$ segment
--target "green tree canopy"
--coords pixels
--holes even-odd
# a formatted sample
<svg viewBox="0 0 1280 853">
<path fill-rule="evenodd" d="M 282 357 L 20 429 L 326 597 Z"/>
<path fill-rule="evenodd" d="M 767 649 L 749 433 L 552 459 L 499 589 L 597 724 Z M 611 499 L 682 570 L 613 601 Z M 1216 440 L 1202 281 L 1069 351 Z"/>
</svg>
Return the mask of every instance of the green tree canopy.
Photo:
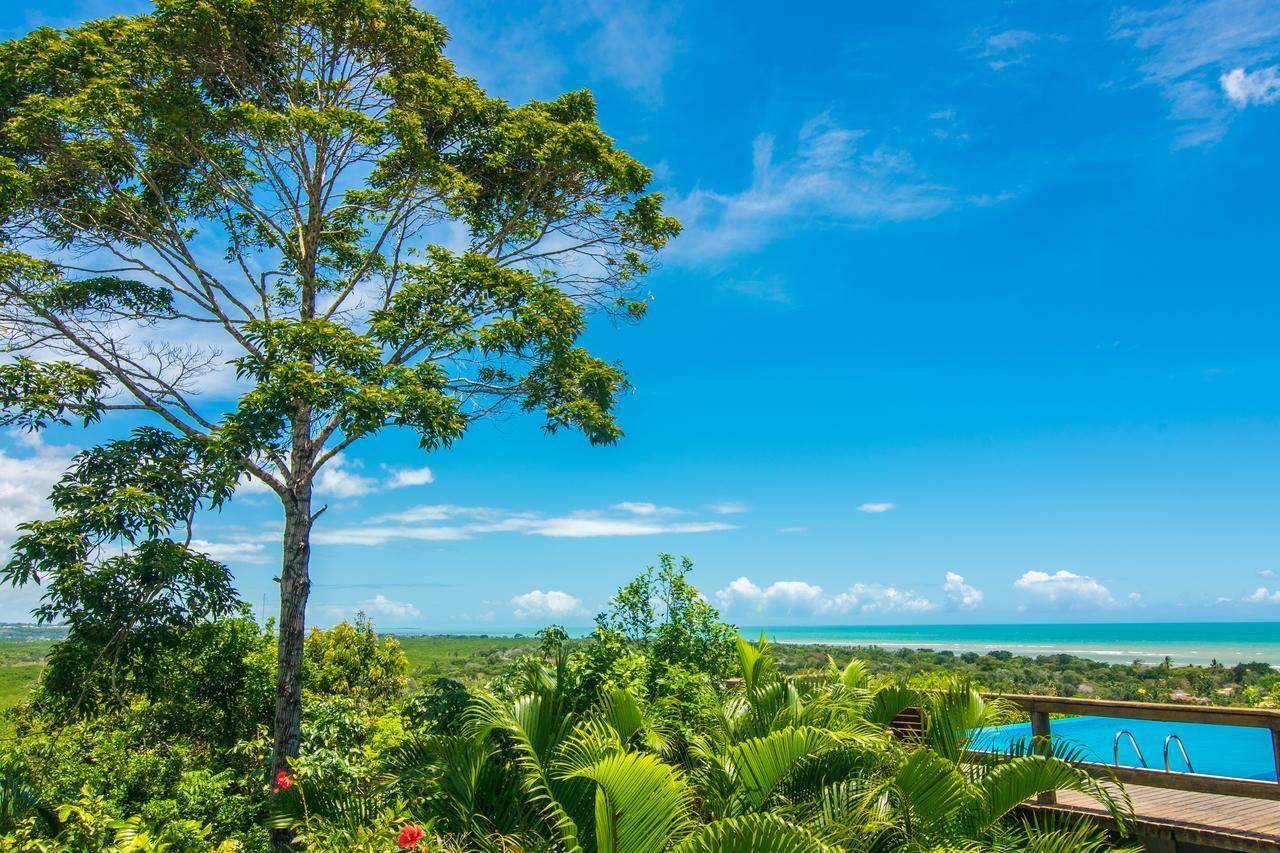
<svg viewBox="0 0 1280 853">
<path fill-rule="evenodd" d="M 426 450 L 451 444 L 477 419 L 506 411 L 538 412 L 547 430 L 578 429 L 593 443 L 610 443 L 621 435 L 612 410 L 627 381 L 622 370 L 579 344 L 590 309 L 602 309 L 633 319 L 645 313 L 636 289 L 653 256 L 679 229 L 649 188 L 650 172 L 604 135 L 587 91 L 515 106 L 487 95 L 474 80 L 458 75 L 444 52 L 448 33 L 437 20 L 403 0 L 160 0 L 150 14 L 93 21 L 65 31 L 43 28 L 0 46 L 0 325 L 16 360 L 4 366 L 6 420 L 29 428 L 105 416 L 120 409 L 149 411 L 176 436 L 262 480 L 280 497 L 284 516 L 276 750 L 278 769 L 297 751 L 302 651 L 315 475 L 353 442 L 392 426 L 411 429 Z"/>
</svg>

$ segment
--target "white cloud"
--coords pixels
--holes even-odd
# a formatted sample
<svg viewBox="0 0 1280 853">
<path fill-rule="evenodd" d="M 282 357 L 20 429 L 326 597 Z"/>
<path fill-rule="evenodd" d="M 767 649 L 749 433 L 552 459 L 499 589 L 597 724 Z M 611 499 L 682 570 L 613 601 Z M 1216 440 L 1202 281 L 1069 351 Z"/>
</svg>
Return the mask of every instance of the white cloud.
<svg viewBox="0 0 1280 853">
<path fill-rule="evenodd" d="M 544 519 L 531 520 L 517 519 L 512 527 L 522 533 L 557 538 L 577 538 L 617 536 L 639 536 L 665 534 L 690 534 L 723 531 L 733 529 L 732 525 L 716 522 L 701 522 L 671 523 L 626 519 L 609 518 L 585 514 Z"/>
<path fill-rule="evenodd" d="M 895 509 L 897 504 L 889 502 L 873 502 L 860 504 L 857 508 L 860 512 L 876 514 L 883 513 Z"/>
<path fill-rule="evenodd" d="M 1276 571 L 1269 569 L 1259 570 L 1258 574 L 1263 577 L 1271 578 L 1276 576 Z"/>
<path fill-rule="evenodd" d="M 405 524 L 442 521 L 453 518 L 464 517 L 482 517 L 495 511 L 486 508 L 472 507 L 464 507 L 446 504 L 436 504 L 434 505 L 421 505 L 397 512 L 378 515 L 367 520 L 371 523 L 391 522 Z"/>
<path fill-rule="evenodd" d="M 544 591 L 536 589 L 529 592 L 512 597 L 511 602 L 514 616 L 519 619 L 549 617 L 557 618 L 575 615 L 583 611 L 581 600 L 565 592 L 554 590 Z"/>
<path fill-rule="evenodd" d="M 1016 589 L 1026 592 L 1041 603 L 1058 604 L 1074 607 L 1094 606 L 1113 607 L 1119 604 L 1108 588 L 1092 577 L 1079 575 L 1069 571 L 1060 570 L 1053 574 L 1040 571 L 1027 571 L 1012 585 Z"/>
<path fill-rule="evenodd" d="M 1236 107 L 1242 109 L 1252 104 L 1269 104 L 1280 100 L 1280 66 L 1271 65 L 1253 72 L 1246 72 L 1244 68 L 1236 68 L 1220 77 L 1220 83 L 1225 94 Z"/>
<path fill-rule="evenodd" d="M 793 150 L 780 156 L 774 135 L 761 133 L 754 141 L 751 186 L 734 193 L 697 188 L 683 197 L 674 196 L 673 211 L 685 225 L 685 232 L 671 245 L 670 257 L 698 262 L 715 261 L 761 250 L 769 241 L 792 229 L 823 227 L 858 227 L 888 221 L 902 221 L 931 217 L 952 204 L 951 190 L 928 180 L 906 152 L 883 145 L 867 146 L 867 131 L 843 128 L 825 112 L 802 125 Z"/>
<path fill-rule="evenodd" d="M 455 541 L 486 534 L 509 533 L 556 538 L 576 538 L 692 534 L 735 530 L 735 525 L 709 520 L 675 521 L 672 517 L 689 514 L 684 510 L 646 502 L 622 502 L 604 510 L 582 510 L 559 516 L 548 516 L 535 512 L 509 511 L 483 507 L 465 507 L 450 505 L 422 505 L 399 512 L 375 516 L 358 525 L 337 527 L 316 526 L 312 541 L 316 544 L 375 546 L 398 540 Z"/>
<path fill-rule="evenodd" d="M 670 507 L 666 507 L 650 502 L 637 502 L 627 501 L 614 504 L 612 508 L 627 513 L 643 516 L 657 516 L 679 514 L 680 510 Z"/>
<path fill-rule="evenodd" d="M 424 466 L 419 468 L 387 468 L 390 476 L 386 484 L 387 488 L 393 489 L 425 485 L 434 482 L 434 477 L 430 468 Z"/>
<path fill-rule="evenodd" d="M 944 592 L 953 605 L 963 609 L 972 609 L 977 607 L 982 603 L 983 593 L 974 587 L 965 583 L 964 577 L 956 573 L 948 571 L 945 576 Z"/>
<path fill-rule="evenodd" d="M 1266 587 L 1258 587 L 1256 591 L 1244 599 L 1247 603 L 1280 604 L 1280 587 L 1273 591 L 1268 590 Z"/>
<path fill-rule="evenodd" d="M 215 560 L 226 563 L 247 563 L 260 564 L 272 561 L 276 555 L 267 555 L 264 543 L 249 541 L 213 542 L 201 539 L 191 539 L 190 548 Z"/>
<path fill-rule="evenodd" d="M 713 512 L 724 515 L 731 514 L 737 514 L 746 512 L 748 508 L 745 503 L 734 501 L 728 501 L 713 504 L 708 507 Z"/>
<path fill-rule="evenodd" d="M 467 530 L 457 527 L 418 527 L 407 525 L 365 525 L 334 527 L 318 525 L 313 530 L 311 539 L 312 545 L 380 546 L 392 541 L 454 541 L 472 538 Z"/>
<path fill-rule="evenodd" d="M 325 496 L 342 499 L 364 496 L 377 491 L 381 484 L 376 478 L 361 475 L 352 470 L 360 467 L 360 462 L 350 460 L 341 454 L 334 457 L 321 469 L 314 482 L 315 490 Z"/>
<path fill-rule="evenodd" d="M 937 605 L 913 591 L 877 584 L 855 583 L 843 592 L 828 595 L 821 586 L 801 581 L 776 581 L 764 589 L 743 575 L 715 593 L 720 605 L 727 610 L 752 610 L 758 613 L 783 616 L 840 614 L 854 612 L 867 614 L 881 612 L 920 612 L 934 609 Z"/>
<path fill-rule="evenodd" d="M 1257 96 L 1268 97 L 1267 77 L 1251 78 L 1244 69 L 1280 57 L 1280 5 L 1271 0 L 1210 0 L 1198 3 L 1175 1 L 1154 9 L 1125 9 L 1115 16 L 1113 37 L 1130 41 L 1143 53 L 1144 59 L 1139 69 L 1145 83 L 1159 87 L 1170 104 L 1170 115 L 1179 125 L 1177 144 L 1182 147 L 1214 143 L 1224 135 L 1232 115 L 1224 99 L 1243 107 L 1238 98 L 1258 104 Z"/>
<path fill-rule="evenodd" d="M 335 619 L 350 618 L 361 611 L 371 617 L 382 616 L 392 620 L 401 620 L 421 616 L 421 610 L 411 602 L 392 600 L 381 593 L 372 598 L 353 603 L 324 605 L 320 608 L 324 613 Z"/>
<path fill-rule="evenodd" d="M 367 600 L 361 603 L 362 609 L 371 614 L 379 614 L 397 618 L 416 617 L 421 615 L 419 608 L 410 602 L 401 602 L 392 600 L 379 593 L 372 599 Z"/>
<path fill-rule="evenodd" d="M 790 533 L 798 533 L 807 532 L 809 528 L 801 526 L 793 526 L 780 528 L 778 532 L 792 534 Z"/>
<path fill-rule="evenodd" d="M 19 524 L 48 517 L 51 513 L 48 496 L 53 486 L 67 469 L 77 449 L 73 447 L 48 445 L 39 434 L 12 431 L 7 433 L 11 446 L 8 450 L 0 448 L 0 554 L 5 554 L 15 538 Z"/>
<path fill-rule="evenodd" d="M 413 467 L 401 468 L 382 465 L 384 477 L 367 476 L 359 472 L 363 466 L 360 461 L 350 459 L 343 454 L 338 454 L 321 469 L 315 480 L 315 490 L 326 497 L 341 499 L 361 497 L 385 490 L 419 486 L 434 483 L 434 476 L 429 467 Z"/>
</svg>

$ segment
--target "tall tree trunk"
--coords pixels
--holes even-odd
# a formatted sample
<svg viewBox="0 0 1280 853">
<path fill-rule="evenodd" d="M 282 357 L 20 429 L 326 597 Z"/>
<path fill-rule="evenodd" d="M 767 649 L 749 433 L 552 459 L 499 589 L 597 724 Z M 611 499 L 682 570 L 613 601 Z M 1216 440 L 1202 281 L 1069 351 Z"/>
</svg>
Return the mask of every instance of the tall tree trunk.
<svg viewBox="0 0 1280 853">
<path fill-rule="evenodd" d="M 277 689 L 274 722 L 274 746 L 271 773 L 273 781 L 280 772 L 292 773 L 291 761 L 299 754 L 302 708 L 302 681 L 306 607 L 310 589 L 309 568 L 312 515 L 312 486 L 310 472 L 310 410 L 300 407 L 294 419 L 294 447 L 289 492 L 284 501 L 284 525 L 282 569 L 280 577 L 280 608 L 278 632 Z M 278 850 L 289 849 L 292 843 L 292 830 L 272 829 L 271 834 L 272 848 Z"/>
</svg>

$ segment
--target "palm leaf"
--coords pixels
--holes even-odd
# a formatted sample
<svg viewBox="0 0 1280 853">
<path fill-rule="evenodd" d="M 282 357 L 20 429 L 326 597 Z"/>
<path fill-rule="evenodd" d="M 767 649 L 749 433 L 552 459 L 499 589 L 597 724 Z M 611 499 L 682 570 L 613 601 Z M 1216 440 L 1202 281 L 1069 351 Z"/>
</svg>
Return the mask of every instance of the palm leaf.
<svg viewBox="0 0 1280 853">
<path fill-rule="evenodd" d="M 679 771 L 654 756 L 642 753 L 619 753 L 607 756 L 596 763 L 576 771 L 571 775 L 596 782 L 595 813 L 597 851 L 601 853 L 659 853 L 668 847 L 671 840 L 685 834 L 691 825 L 692 791 Z"/>
<path fill-rule="evenodd" d="M 836 853 L 837 849 L 826 844 L 808 830 L 786 822 L 777 816 L 769 814 L 752 814 L 712 822 L 673 848 L 673 853 Z"/>
<path fill-rule="evenodd" d="M 732 747 L 728 757 L 739 781 L 741 802 L 749 809 L 760 808 L 780 781 L 804 759 L 815 757 L 839 745 L 839 740 L 831 733 L 811 727 L 801 727 L 778 730 L 762 737 L 749 739 Z"/>
<path fill-rule="evenodd" d="M 956 815 L 971 807 L 976 797 L 955 765 L 927 749 L 920 749 L 909 754 L 895 775 L 892 785 L 902 799 L 907 811 L 907 835 L 914 835 L 928 829 L 937 832 L 955 820 Z"/>
<path fill-rule="evenodd" d="M 1132 805 L 1123 789 L 1099 781 L 1080 768 L 1060 758 L 1037 755 L 1025 755 L 1008 760 L 989 769 L 978 779 L 974 786 L 979 795 L 968 818 L 970 826 L 979 831 L 989 828 L 1011 811 L 1040 793 L 1059 790 L 1068 790 L 1086 794 L 1107 808 L 1122 831 L 1132 813 Z"/>
</svg>

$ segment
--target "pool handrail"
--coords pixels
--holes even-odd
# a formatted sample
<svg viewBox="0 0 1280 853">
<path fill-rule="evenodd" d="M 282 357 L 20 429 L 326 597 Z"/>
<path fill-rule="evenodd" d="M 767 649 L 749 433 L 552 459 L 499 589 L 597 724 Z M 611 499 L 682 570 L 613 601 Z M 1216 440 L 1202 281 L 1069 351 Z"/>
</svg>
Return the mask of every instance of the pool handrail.
<svg viewBox="0 0 1280 853">
<path fill-rule="evenodd" d="M 1006 701 L 1029 714 L 1035 748 L 1043 754 L 1052 755 L 1054 742 L 1051 730 L 1051 715 L 1093 716 L 1187 723 L 1199 723 L 1269 729 L 1271 737 L 1273 760 L 1280 780 L 1280 710 L 1274 709 L 1168 704 L 1020 694 L 986 693 L 985 698 Z M 1216 776 L 1191 772 L 1165 772 L 1156 768 L 1111 766 L 1104 763 L 1079 762 L 1080 767 L 1093 775 L 1129 784 L 1268 800 L 1280 800 L 1280 781 Z M 1037 799 L 1043 804 L 1056 802 L 1055 792 L 1046 792 Z"/>
<path fill-rule="evenodd" d="M 1175 733 L 1170 733 L 1165 739 L 1163 749 L 1164 769 L 1166 773 L 1171 772 L 1169 758 L 1169 748 L 1171 742 L 1176 742 L 1178 746 L 1187 767 L 1187 772 L 1194 775 L 1195 771 L 1184 744 L 1180 736 Z"/>
<path fill-rule="evenodd" d="M 1122 729 L 1116 732 L 1113 742 L 1113 751 L 1114 765 L 1120 768 L 1119 753 L 1120 744 L 1123 736 L 1127 736 L 1137 755 L 1142 767 L 1147 769 L 1148 765 L 1134 736 L 1128 729 Z M 1167 768 L 1167 741 L 1166 743 L 1166 770 Z"/>
</svg>

